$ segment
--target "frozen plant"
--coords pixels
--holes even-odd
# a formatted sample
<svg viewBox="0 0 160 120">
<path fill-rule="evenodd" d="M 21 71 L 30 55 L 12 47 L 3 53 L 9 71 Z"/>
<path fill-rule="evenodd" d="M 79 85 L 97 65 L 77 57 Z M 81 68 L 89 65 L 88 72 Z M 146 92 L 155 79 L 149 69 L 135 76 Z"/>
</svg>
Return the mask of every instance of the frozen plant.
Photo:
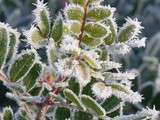
<svg viewBox="0 0 160 120">
<path fill-rule="evenodd" d="M 114 16 L 115 8 L 101 5 L 101 0 L 71 0 L 66 6 L 62 13 L 60 13 L 54 21 L 52 21 L 49 10 L 43 1 L 37 0 L 36 8 L 33 12 L 35 19 L 29 30 L 23 31 L 26 37 L 25 41 L 32 47 L 18 54 L 18 45 L 20 42 L 20 33 L 6 24 L 0 22 L 0 69 L 1 67 L 0 76 L 2 83 L 9 88 L 11 92 L 5 94 L 8 98 L 13 99 L 18 103 L 19 107 L 14 113 L 10 107 L 3 109 L 3 113 L 1 113 L 1 119 L 6 120 L 49 120 L 63 120 L 67 119 L 76 120 L 102 119 L 107 120 L 122 120 L 126 119 L 131 120 L 148 119 L 152 119 L 154 120 L 159 118 L 159 111 L 148 109 L 144 109 L 135 114 L 127 115 L 123 113 L 123 107 L 125 107 L 125 103 L 137 104 L 142 101 L 142 96 L 137 92 L 131 90 L 132 81 L 138 74 L 134 71 L 120 71 L 122 64 L 112 61 L 115 54 L 125 55 L 134 47 L 145 47 L 145 38 L 141 38 L 140 35 L 142 28 L 141 23 L 136 19 L 126 18 L 126 22 L 122 27 L 118 27 Z M 47 63 L 42 62 L 38 50 L 41 47 L 46 48 L 47 59 Z M 110 116 L 110 113 L 113 113 L 119 109 L 120 110 L 119 115 Z"/>
</svg>

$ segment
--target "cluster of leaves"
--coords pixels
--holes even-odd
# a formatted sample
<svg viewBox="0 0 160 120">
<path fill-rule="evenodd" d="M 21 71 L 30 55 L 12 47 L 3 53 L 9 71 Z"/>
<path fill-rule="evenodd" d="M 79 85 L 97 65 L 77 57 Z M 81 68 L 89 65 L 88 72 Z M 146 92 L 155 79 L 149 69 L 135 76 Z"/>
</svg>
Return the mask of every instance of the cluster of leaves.
<svg viewBox="0 0 160 120">
<path fill-rule="evenodd" d="M 133 17 L 135 16 L 142 20 L 143 22 L 143 26 L 145 26 L 145 31 L 143 32 L 148 38 L 147 44 L 145 49 L 134 49 L 130 55 L 129 56 L 121 57 L 121 61 L 123 61 L 125 65 L 126 68 L 132 68 L 137 69 L 138 73 L 139 71 L 139 75 L 134 82 L 134 87 L 133 85 L 134 90 L 138 90 L 143 96 L 144 98 L 142 101 L 141 105 L 137 107 L 144 106 L 154 106 L 154 104 L 159 111 L 160 107 L 159 98 L 160 95 L 158 87 L 159 87 L 159 64 L 160 58 L 159 51 L 160 53 L 159 36 L 159 24 L 160 18 L 156 15 L 159 15 L 157 13 L 159 10 L 159 1 L 155 0 L 147 0 L 145 1 L 141 0 L 131 1 L 127 1 L 127 2 L 122 0 L 118 1 L 116 0 L 112 0 L 114 1 L 105 1 L 108 3 L 112 4 L 118 8 L 117 13 L 118 11 L 118 18 L 123 20 L 124 16 L 128 15 Z M 153 27 L 151 26 L 157 26 L 153 28 L 155 29 L 150 29 Z M 125 3 L 126 8 L 123 8 L 123 7 Z"/>
<path fill-rule="evenodd" d="M 127 18 L 125 24 L 119 28 L 116 23 L 114 16 L 115 8 L 108 6 L 102 6 L 100 0 L 70 0 L 70 2 L 65 8 L 62 14 L 58 15 L 54 21 L 51 21 L 51 15 L 46 5 L 43 1 L 37 0 L 36 8 L 33 12 L 35 19 L 30 29 L 24 32 L 26 39 L 23 39 L 32 47 L 18 54 L 17 51 L 20 40 L 19 38 L 20 34 L 8 25 L 3 23 L 0 24 L 0 69 L 1 67 L 0 77 L 4 85 L 8 87 L 12 92 L 6 94 L 6 96 L 17 101 L 20 108 L 14 115 L 11 108 L 5 108 L 1 117 L 5 120 L 19 120 L 23 119 L 30 120 L 34 119 L 38 120 L 51 119 L 56 119 L 60 120 L 69 119 L 79 120 L 82 119 L 87 120 L 95 118 L 96 119 L 107 119 L 120 120 L 125 118 L 128 119 L 143 119 L 147 118 L 154 119 L 158 118 L 159 112 L 155 110 L 145 109 L 133 115 L 123 115 L 123 108 L 126 102 L 134 104 L 141 102 L 142 98 L 140 94 L 131 90 L 131 80 L 137 76 L 135 71 L 120 72 L 121 64 L 114 62 L 113 59 L 115 54 L 126 54 L 134 47 L 145 47 L 145 38 L 140 38 L 140 34 L 143 27 L 141 27 L 141 23 L 136 19 Z M 41 48 L 46 48 L 47 63 L 42 62 L 37 50 Z M 110 115 L 113 113 L 120 109 L 120 115 Z"/>
</svg>

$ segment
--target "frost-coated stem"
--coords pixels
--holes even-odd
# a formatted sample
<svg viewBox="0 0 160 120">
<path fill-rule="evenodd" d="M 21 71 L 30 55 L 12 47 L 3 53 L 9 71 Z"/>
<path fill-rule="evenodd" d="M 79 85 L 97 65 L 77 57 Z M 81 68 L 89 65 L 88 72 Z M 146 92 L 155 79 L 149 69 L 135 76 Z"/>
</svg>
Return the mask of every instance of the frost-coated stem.
<svg viewBox="0 0 160 120">
<path fill-rule="evenodd" d="M 84 31 L 85 23 L 86 23 L 87 13 L 89 2 L 89 0 L 87 0 L 87 1 L 83 8 L 84 8 L 84 14 L 82 22 L 81 31 L 80 29 L 81 32 L 78 38 L 79 42 L 79 47 L 80 45 L 81 44 Z"/>
</svg>

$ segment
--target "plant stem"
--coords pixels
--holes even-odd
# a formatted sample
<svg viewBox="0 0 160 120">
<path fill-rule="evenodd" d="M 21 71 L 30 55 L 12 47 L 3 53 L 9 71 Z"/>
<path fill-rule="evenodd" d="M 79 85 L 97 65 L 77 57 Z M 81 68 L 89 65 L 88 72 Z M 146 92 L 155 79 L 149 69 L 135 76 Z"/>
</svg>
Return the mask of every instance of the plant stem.
<svg viewBox="0 0 160 120">
<path fill-rule="evenodd" d="M 89 2 L 89 0 L 88 0 L 84 6 L 83 9 L 84 7 L 84 15 L 82 20 L 82 24 L 80 32 L 81 30 L 81 32 L 78 38 L 79 42 L 79 47 L 82 41 L 82 38 L 84 33 L 85 23 L 86 23 L 87 13 Z"/>
</svg>

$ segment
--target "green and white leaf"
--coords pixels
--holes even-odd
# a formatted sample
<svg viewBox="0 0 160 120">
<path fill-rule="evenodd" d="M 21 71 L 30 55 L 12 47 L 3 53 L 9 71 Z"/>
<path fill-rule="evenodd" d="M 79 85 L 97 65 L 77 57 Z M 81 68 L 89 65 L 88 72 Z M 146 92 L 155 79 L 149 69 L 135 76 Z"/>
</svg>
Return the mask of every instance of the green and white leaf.
<svg viewBox="0 0 160 120">
<path fill-rule="evenodd" d="M 101 118 L 105 117 L 106 114 L 105 109 L 102 108 L 100 104 L 97 103 L 94 99 L 89 96 L 85 95 L 82 95 L 81 98 L 82 103 L 87 107 L 85 108 L 91 109 L 93 111 Z"/>
<path fill-rule="evenodd" d="M 55 42 L 57 42 L 61 39 L 63 34 L 63 28 L 64 30 L 63 26 L 64 28 L 63 23 L 62 16 L 58 16 L 58 18 L 56 19 L 52 28 L 52 33 L 51 31 L 52 37 L 53 38 Z"/>
<path fill-rule="evenodd" d="M 85 26 L 85 30 L 86 34 L 87 34 L 92 37 L 95 38 L 103 38 L 109 34 L 110 32 L 109 28 L 106 26 L 100 23 L 98 23 L 88 22 Z"/>
<path fill-rule="evenodd" d="M 27 51 L 21 54 L 15 59 L 10 67 L 8 75 L 11 82 L 15 82 L 19 80 L 25 76 L 28 71 L 29 71 L 33 64 L 35 60 L 35 53 L 34 53 L 31 51 Z"/>
<path fill-rule="evenodd" d="M 117 35 L 117 26 L 114 19 L 106 19 L 105 22 L 106 25 L 110 27 L 110 30 L 111 32 L 108 36 L 104 38 L 104 41 L 106 45 L 110 45 L 115 42 Z"/>
<path fill-rule="evenodd" d="M 9 34 L 7 30 L 7 26 L 5 24 L 1 23 L 0 24 L 0 69 L 3 69 L 6 59 L 8 51 L 9 39 Z"/>
<path fill-rule="evenodd" d="M 88 14 L 87 12 L 87 17 L 92 20 L 96 21 L 100 21 L 105 19 L 109 17 L 113 14 L 112 11 L 114 11 L 110 8 L 105 6 L 106 7 L 102 6 L 94 6 L 93 8 L 89 9 Z"/>
<path fill-rule="evenodd" d="M 13 58 L 16 54 L 18 47 L 17 49 L 19 42 L 19 38 L 20 34 L 15 30 L 11 29 L 12 30 L 8 32 L 10 32 L 9 35 L 10 35 L 9 38 L 10 40 L 9 45 L 9 49 L 6 61 L 6 64 L 10 63 Z"/>
<path fill-rule="evenodd" d="M 84 15 L 84 11 L 82 7 L 78 5 L 74 5 L 73 4 L 69 5 L 66 7 L 64 11 L 65 11 L 66 18 L 70 19 L 71 20 L 76 20 L 81 21 L 82 20 Z"/>
<path fill-rule="evenodd" d="M 98 39 L 91 37 L 87 35 L 84 35 L 82 39 L 84 39 L 81 41 L 91 48 L 95 48 L 99 46 L 103 43 L 103 39 Z"/>
<path fill-rule="evenodd" d="M 64 92 L 64 94 L 67 99 L 81 108 L 85 111 L 86 109 L 82 103 L 81 102 L 77 95 L 71 90 L 69 89 L 64 89 L 63 94 Z"/>
<path fill-rule="evenodd" d="M 28 73 L 27 74 L 23 79 L 24 84 L 25 84 L 27 90 L 28 90 L 32 89 L 35 85 L 35 83 L 36 83 L 38 78 L 41 76 L 42 70 L 42 65 L 39 63 L 35 63 Z"/>
</svg>

